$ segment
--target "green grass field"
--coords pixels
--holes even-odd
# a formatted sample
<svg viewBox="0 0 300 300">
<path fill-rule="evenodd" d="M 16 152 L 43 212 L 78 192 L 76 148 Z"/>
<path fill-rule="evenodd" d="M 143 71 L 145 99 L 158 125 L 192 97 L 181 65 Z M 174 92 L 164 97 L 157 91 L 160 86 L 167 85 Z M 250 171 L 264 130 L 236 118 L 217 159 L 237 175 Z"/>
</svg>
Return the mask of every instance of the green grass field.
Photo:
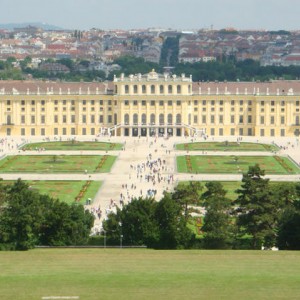
<svg viewBox="0 0 300 300">
<path fill-rule="evenodd" d="M 87 182 L 88 181 L 50 181 L 52 180 L 47 181 L 41 180 L 27 181 L 23 181 L 28 184 L 30 188 L 37 191 L 42 194 L 46 194 L 53 198 L 57 198 L 60 200 L 69 204 L 74 203 L 76 198 Z M 85 204 L 85 201 L 89 198 L 93 199 L 101 186 L 102 182 L 100 181 L 91 181 L 86 190 L 81 198 L 81 201 L 77 201 L 78 203 Z M 11 184 L 15 181 L 1 181 L 1 184 Z"/>
<path fill-rule="evenodd" d="M 77 151 L 86 150 L 101 150 L 105 151 L 114 150 L 121 150 L 123 146 L 122 144 L 118 143 L 97 142 L 95 141 L 74 141 L 76 142 L 68 141 L 56 141 L 52 142 L 47 142 L 33 143 L 27 144 L 20 148 L 23 150 L 35 150 L 43 148 L 43 149 L 48 150 L 59 150 L 68 151 L 73 150 Z"/>
<path fill-rule="evenodd" d="M 177 156 L 177 166 L 178 172 L 185 173 L 234 173 L 232 174 L 246 172 L 251 165 L 259 164 L 260 168 L 265 171 L 266 174 L 298 174 L 300 170 L 295 164 L 286 157 L 270 156 L 234 156 L 236 157 L 228 156 L 211 156 L 207 155 L 203 156 L 186 156 Z"/>
<path fill-rule="evenodd" d="M 200 151 L 278 151 L 279 149 L 276 145 L 268 144 L 251 143 L 245 142 L 238 143 L 236 142 L 227 142 L 223 141 L 225 142 L 199 142 L 191 143 L 177 144 L 176 147 L 177 150 Z"/>
<path fill-rule="evenodd" d="M 58 156 L 48 155 L 18 155 L 16 156 L 9 156 L 0 161 L 0 173 L 84 173 L 86 169 L 90 173 L 94 172 L 98 173 L 102 173 L 109 172 L 117 156 L 113 156 L 85 155 L 62 155 Z"/>
<path fill-rule="evenodd" d="M 46 299 L 46 297 L 76 297 L 81 300 L 118 299 L 230 299 L 256 300 L 263 299 L 300 299 L 300 280 L 298 263 L 300 259 L 300 251 L 281 252 L 263 251 L 204 251 L 197 250 L 183 251 L 159 251 L 142 249 L 37 249 L 27 252 L 0 252 L 0 266 L 1 270 L 0 283 L 1 299 L 10 300 Z"/>
</svg>

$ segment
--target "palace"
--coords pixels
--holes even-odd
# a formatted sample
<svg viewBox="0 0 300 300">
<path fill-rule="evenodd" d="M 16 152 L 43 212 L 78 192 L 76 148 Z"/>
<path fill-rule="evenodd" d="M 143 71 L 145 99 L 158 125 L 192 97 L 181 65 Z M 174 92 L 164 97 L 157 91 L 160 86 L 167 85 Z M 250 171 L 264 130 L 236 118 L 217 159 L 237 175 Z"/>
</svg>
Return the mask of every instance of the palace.
<svg viewBox="0 0 300 300">
<path fill-rule="evenodd" d="M 135 75 L 115 77 L 112 82 L 81 82 L 77 83 L 41 81 L 0 81 L 0 136 L 51 136 L 80 135 L 151 136 L 181 136 L 186 135 L 193 136 L 197 135 L 222 136 L 254 136 L 289 137 L 300 136 L 300 81 L 281 80 L 266 82 L 193 82 L 191 77 L 163 74 L 159 74 L 154 71 L 144 75 L 139 74 Z"/>
</svg>

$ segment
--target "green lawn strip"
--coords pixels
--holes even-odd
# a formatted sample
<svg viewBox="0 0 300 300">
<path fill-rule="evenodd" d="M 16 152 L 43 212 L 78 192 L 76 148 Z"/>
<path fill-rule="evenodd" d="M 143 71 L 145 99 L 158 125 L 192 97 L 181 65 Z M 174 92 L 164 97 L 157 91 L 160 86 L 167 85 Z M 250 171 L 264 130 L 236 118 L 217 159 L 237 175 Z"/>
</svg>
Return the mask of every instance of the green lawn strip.
<svg viewBox="0 0 300 300">
<path fill-rule="evenodd" d="M 57 198 L 61 201 L 65 202 L 69 204 L 74 203 L 76 198 L 87 181 L 54 181 L 36 180 L 32 181 L 28 180 L 29 181 L 25 181 L 30 187 L 30 188 L 35 190 L 42 194 L 46 194 L 53 198 Z M 102 183 L 101 181 L 91 181 L 88 187 L 80 201 L 77 201 L 78 203 L 85 204 L 85 201 L 89 198 L 94 199 L 94 198 Z M 4 181 L 3 179 L 0 183 L 5 185 L 14 183 L 14 181 Z"/>
<path fill-rule="evenodd" d="M 244 142 L 240 143 L 234 142 L 195 142 L 196 143 L 191 143 L 177 144 L 176 146 L 176 150 L 197 151 L 278 151 L 279 149 L 276 145 L 270 144 L 266 144 L 252 143 Z"/>
<path fill-rule="evenodd" d="M 236 299 L 298 299 L 300 295 L 299 285 L 300 281 L 298 264 L 300 257 L 300 251 L 224 251 L 220 250 L 214 251 L 202 250 L 178 251 L 138 249 L 37 249 L 32 251 L 2 252 L 0 258 L 0 266 L 1 270 L 0 281 L 1 298 L 7 300 L 14 300 L 40 299 L 47 296 L 73 297 L 77 296 L 81 299 L 97 300 L 102 299 Z"/>
<path fill-rule="evenodd" d="M 68 151 L 85 150 L 101 150 L 105 151 L 114 150 L 121 150 L 123 146 L 122 144 L 118 143 L 101 142 L 91 141 L 74 141 L 76 142 L 68 141 L 56 141 L 52 142 L 46 142 L 32 143 L 24 145 L 21 149 L 24 150 L 35 150 L 39 149 L 52 150 L 64 150 Z"/>
<path fill-rule="evenodd" d="M 0 161 L 0 172 L 5 173 L 85 173 L 85 169 L 89 173 L 98 172 L 109 172 L 117 156 L 111 156 L 107 155 L 103 156 L 95 155 L 18 155 L 16 156 L 8 156 Z"/>
<path fill-rule="evenodd" d="M 266 174 L 299 174 L 300 170 L 292 161 L 285 157 L 271 156 L 211 156 L 207 155 L 203 156 L 192 156 L 189 155 L 185 156 L 177 156 L 177 166 L 178 172 L 185 173 L 211 173 L 222 174 L 227 173 L 240 174 L 247 171 L 249 167 L 255 164 L 260 164 L 261 169 L 265 170 Z"/>
</svg>

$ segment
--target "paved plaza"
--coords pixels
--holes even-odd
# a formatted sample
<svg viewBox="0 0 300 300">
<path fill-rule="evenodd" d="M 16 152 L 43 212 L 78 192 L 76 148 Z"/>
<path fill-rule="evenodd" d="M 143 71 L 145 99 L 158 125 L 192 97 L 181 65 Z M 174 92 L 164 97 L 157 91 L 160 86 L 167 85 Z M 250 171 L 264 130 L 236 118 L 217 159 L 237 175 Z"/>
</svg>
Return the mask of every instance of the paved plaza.
<svg viewBox="0 0 300 300">
<path fill-rule="evenodd" d="M 202 137 L 194 138 L 189 137 L 185 138 L 171 137 L 167 139 L 163 137 L 154 138 L 154 137 L 129 138 L 119 137 L 100 137 L 99 141 L 111 142 L 124 144 L 124 149 L 116 151 L 68 151 L 67 155 L 82 154 L 91 154 L 104 155 L 102 154 L 116 155 L 117 159 L 110 172 L 111 173 L 97 173 L 85 174 L 84 169 L 82 174 L 0 174 L 0 177 L 6 180 L 15 180 L 19 178 L 25 180 L 102 180 L 103 184 L 90 205 L 86 206 L 95 213 L 96 218 L 95 225 L 95 229 L 99 231 L 102 221 L 110 211 L 115 211 L 116 207 L 127 203 L 133 198 L 137 197 L 154 196 L 156 200 L 161 199 L 164 191 L 172 191 L 179 181 L 199 180 L 202 181 L 217 180 L 224 181 L 240 181 L 243 174 L 178 174 L 176 168 L 176 155 L 186 155 L 188 151 L 183 151 L 175 150 L 175 144 L 200 141 L 204 141 Z M 285 156 L 289 155 L 298 165 L 300 162 L 300 147 L 298 139 L 284 138 L 277 138 L 275 141 L 270 138 L 243 137 L 243 142 L 276 143 L 281 149 L 278 154 Z M 30 155 L 43 154 L 58 155 L 67 153 L 63 151 L 19 151 L 18 146 L 25 143 L 42 141 L 43 137 L 36 137 L 29 140 L 17 138 L 4 138 L 0 147 L 0 155 L 11 154 Z M 249 155 L 253 156 L 258 155 L 274 155 L 274 153 L 269 152 L 232 152 L 228 151 L 224 152 L 210 151 L 208 153 L 201 151 L 190 151 L 188 155 Z M 299 181 L 299 174 L 297 175 L 268 175 L 266 177 L 276 181 Z M 221 138 L 209 138 L 205 141 L 236 141 L 237 137 L 223 137 Z M 96 137 L 77 137 L 77 140 L 92 140 Z M 101 217 L 99 213 L 101 210 Z"/>
</svg>

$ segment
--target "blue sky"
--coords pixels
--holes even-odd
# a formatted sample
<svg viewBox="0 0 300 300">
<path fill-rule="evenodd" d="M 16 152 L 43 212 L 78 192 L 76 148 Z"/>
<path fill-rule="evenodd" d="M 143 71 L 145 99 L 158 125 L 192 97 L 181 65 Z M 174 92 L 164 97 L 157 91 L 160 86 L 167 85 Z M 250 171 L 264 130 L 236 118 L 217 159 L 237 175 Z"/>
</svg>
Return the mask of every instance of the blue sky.
<svg viewBox="0 0 300 300">
<path fill-rule="evenodd" d="M 183 29 L 191 29 L 210 28 L 221 29 L 227 27 L 233 27 L 237 29 L 263 29 L 272 30 L 285 29 L 289 30 L 300 29 L 300 7 L 299 0 L 202 0 L 49 0 L 0 0 L 0 23 L 43 22 L 69 29 L 89 29 L 94 27 L 104 29 L 131 29 L 155 27 Z"/>
</svg>

